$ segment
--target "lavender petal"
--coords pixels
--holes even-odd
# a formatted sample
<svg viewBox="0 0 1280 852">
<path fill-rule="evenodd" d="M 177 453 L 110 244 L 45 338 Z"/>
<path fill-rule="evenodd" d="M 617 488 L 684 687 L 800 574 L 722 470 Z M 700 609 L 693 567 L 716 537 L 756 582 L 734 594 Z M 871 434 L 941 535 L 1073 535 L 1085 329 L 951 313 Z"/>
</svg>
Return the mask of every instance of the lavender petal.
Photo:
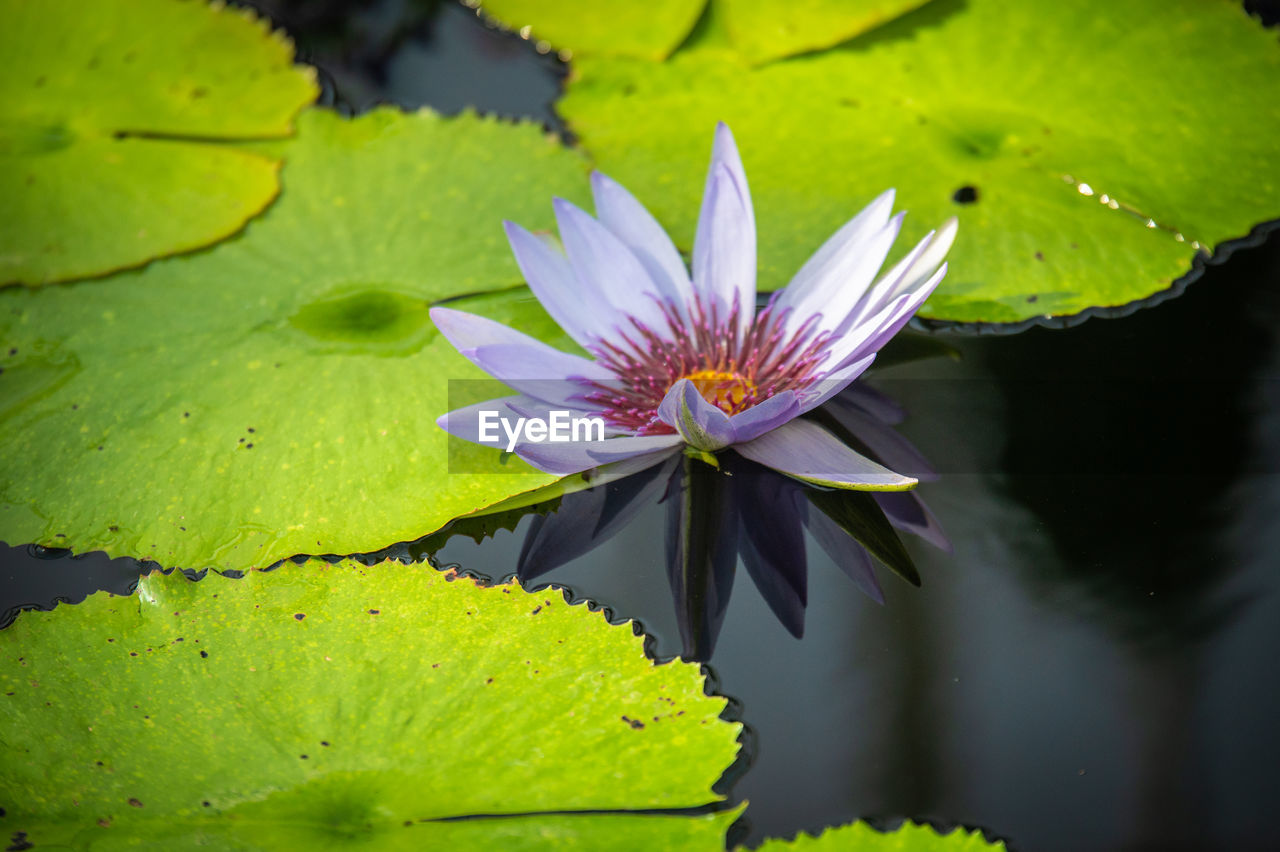
<svg viewBox="0 0 1280 852">
<path fill-rule="evenodd" d="M 629 436 L 610 438 L 600 441 L 587 441 L 555 443 L 547 442 L 523 442 L 516 445 L 515 451 L 518 456 L 542 471 L 559 475 L 578 473 L 595 467 L 651 454 L 655 455 L 655 462 L 678 449 L 683 442 L 679 435 L 659 435 L 655 436 Z"/>
<path fill-rule="evenodd" d="M 823 513 L 817 511 L 808 513 L 807 524 L 810 532 L 821 547 L 844 573 L 854 582 L 863 593 L 878 603 L 884 604 L 884 596 L 874 572 L 871 558 L 866 549 Z"/>
<path fill-rule="evenodd" d="M 734 443 L 734 428 L 727 414 L 704 399 L 692 382 L 687 379 L 681 379 L 671 386 L 658 408 L 658 415 L 662 421 L 676 430 L 685 442 L 697 449 L 710 451 L 719 449 Z"/>
<path fill-rule="evenodd" d="M 784 323 L 787 332 L 793 332 L 814 313 L 829 313 L 830 302 L 838 291 L 848 291 L 856 301 L 870 282 L 875 270 L 865 275 L 859 272 L 859 264 L 878 234 L 882 234 L 889 222 L 895 195 L 891 188 L 876 198 L 832 236 L 801 268 L 786 287 L 777 296 L 776 309 L 791 309 Z"/>
<path fill-rule="evenodd" d="M 634 334 L 630 320 L 635 319 L 660 336 L 666 337 L 670 333 L 661 309 L 665 300 L 662 292 L 630 249 L 605 226 L 571 203 L 562 199 L 554 199 L 554 206 L 562 240 L 574 271 L 580 281 L 589 282 L 609 309 L 600 313 L 595 320 L 595 327 L 603 332 L 612 327 Z"/>
<path fill-rule="evenodd" d="M 693 291 L 688 272 L 683 260 L 668 234 L 643 205 L 626 189 L 600 172 L 592 172 L 591 183 L 598 219 L 622 242 L 628 246 L 645 269 L 663 297 L 686 319 Z"/>
<path fill-rule="evenodd" d="M 722 121 L 717 127 L 710 166 L 694 242 L 692 283 L 695 291 L 707 304 L 716 306 L 723 319 L 736 301 L 738 308 L 738 335 L 740 340 L 750 325 L 754 314 L 756 273 L 756 235 L 753 208 L 744 169 L 731 132 Z"/>
<path fill-rule="evenodd" d="M 729 419 L 733 432 L 733 443 L 748 441 L 793 419 L 800 414 L 800 402 L 794 391 L 786 390 L 748 409 L 733 415 Z"/>
<path fill-rule="evenodd" d="M 947 553 L 951 553 L 953 549 L 952 544 L 936 518 L 921 498 L 913 492 L 879 493 L 872 495 L 887 517 L 891 525 L 898 529 L 914 534 Z"/>
<path fill-rule="evenodd" d="M 506 221 L 504 225 L 508 240 L 524 279 L 545 310 L 569 336 L 584 347 L 592 345 L 599 335 L 598 317 L 607 311 L 607 307 L 596 292 L 585 286 L 578 280 L 568 259 L 563 253 L 516 223 Z"/>
<path fill-rule="evenodd" d="M 747 458 L 799 479 L 828 487 L 875 491 L 901 491 L 913 487 L 918 480 L 894 472 L 868 459 L 846 446 L 819 425 L 797 418 L 751 441 L 736 445 L 734 449 Z"/>
</svg>

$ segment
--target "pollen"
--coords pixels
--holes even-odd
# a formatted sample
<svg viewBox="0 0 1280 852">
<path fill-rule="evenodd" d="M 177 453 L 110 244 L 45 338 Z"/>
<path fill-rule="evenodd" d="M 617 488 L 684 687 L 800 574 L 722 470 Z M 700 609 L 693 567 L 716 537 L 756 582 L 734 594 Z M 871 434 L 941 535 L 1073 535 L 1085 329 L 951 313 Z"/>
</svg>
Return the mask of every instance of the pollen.
<svg viewBox="0 0 1280 852">
<path fill-rule="evenodd" d="M 753 382 L 737 373 L 717 370 L 705 369 L 690 373 L 683 377 L 689 379 L 704 399 L 730 415 L 739 412 L 744 406 L 744 402 L 754 400 L 757 394 L 757 387 Z"/>
</svg>

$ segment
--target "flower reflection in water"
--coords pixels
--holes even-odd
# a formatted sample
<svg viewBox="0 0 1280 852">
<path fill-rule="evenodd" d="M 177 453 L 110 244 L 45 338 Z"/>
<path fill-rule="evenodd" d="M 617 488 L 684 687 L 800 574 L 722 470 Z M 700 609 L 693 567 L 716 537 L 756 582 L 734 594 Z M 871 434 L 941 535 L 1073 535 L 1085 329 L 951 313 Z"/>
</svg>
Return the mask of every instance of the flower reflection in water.
<svg viewBox="0 0 1280 852">
<path fill-rule="evenodd" d="M 526 584 L 604 544 L 655 498 L 666 507 L 666 563 L 686 660 L 709 660 L 726 611 L 739 560 L 780 622 L 796 637 L 803 636 L 807 589 L 806 528 L 816 543 L 864 593 L 881 604 L 884 598 L 873 568 L 873 557 L 906 580 L 919 586 L 920 578 L 896 531 L 909 532 L 947 551 L 951 546 L 934 516 L 915 492 L 869 492 L 820 488 L 781 474 L 727 449 L 717 455 L 717 467 L 685 453 L 620 480 L 564 496 L 555 512 L 535 515 L 519 556 L 517 576 Z M 857 382 L 809 416 L 859 452 L 892 469 L 924 481 L 937 476 L 915 447 L 892 428 L 904 417 L 898 404 L 863 382 Z"/>
</svg>

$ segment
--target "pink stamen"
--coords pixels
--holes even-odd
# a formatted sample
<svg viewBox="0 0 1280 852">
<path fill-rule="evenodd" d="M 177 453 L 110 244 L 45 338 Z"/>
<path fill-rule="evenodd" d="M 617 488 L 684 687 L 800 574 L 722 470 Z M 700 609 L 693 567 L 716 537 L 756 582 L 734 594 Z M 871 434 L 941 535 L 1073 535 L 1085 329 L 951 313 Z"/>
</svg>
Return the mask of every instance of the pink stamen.
<svg viewBox="0 0 1280 852">
<path fill-rule="evenodd" d="M 657 417 L 657 408 L 671 386 L 681 378 L 721 373 L 733 376 L 735 392 L 708 395 L 703 396 L 732 415 L 787 390 L 800 391 L 821 379 L 820 365 L 827 359 L 831 337 L 829 331 L 814 332 L 820 316 L 812 315 L 789 334 L 783 325 L 791 310 L 775 311 L 773 300 L 756 315 L 740 342 L 738 325 L 741 307 L 736 296 L 725 317 L 721 319 L 717 305 L 695 296 L 686 323 L 672 304 L 660 304 L 667 334 L 659 334 L 636 318 L 628 318 L 630 329 L 614 329 L 621 343 L 599 339 L 589 349 L 599 363 L 615 373 L 616 380 L 606 383 L 590 381 L 582 398 L 596 406 L 613 426 L 640 434 L 668 434 L 674 431 Z"/>
</svg>

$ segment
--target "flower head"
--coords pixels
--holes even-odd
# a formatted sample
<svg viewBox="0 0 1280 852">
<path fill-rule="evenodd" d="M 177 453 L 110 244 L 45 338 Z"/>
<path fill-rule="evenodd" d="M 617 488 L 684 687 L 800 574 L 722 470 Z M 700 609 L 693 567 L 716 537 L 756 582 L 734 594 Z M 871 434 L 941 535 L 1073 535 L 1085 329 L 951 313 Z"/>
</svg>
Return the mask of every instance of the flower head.
<svg viewBox="0 0 1280 852">
<path fill-rule="evenodd" d="M 693 251 L 691 276 L 670 238 L 647 210 L 625 189 L 599 172 L 591 176 L 597 219 L 561 198 L 553 202 L 564 251 L 513 223 L 506 223 L 508 239 L 530 288 L 553 319 L 593 357 L 586 358 L 562 352 L 494 321 L 446 308 L 432 308 L 432 320 L 464 355 L 519 394 L 449 413 L 438 421 L 450 433 L 481 444 L 480 413 L 495 409 L 517 418 L 547 418 L 554 410 L 599 417 L 608 431 L 602 440 L 557 443 L 529 440 L 515 444 L 515 453 L 541 470 L 564 475 L 623 461 L 631 471 L 656 463 L 687 446 L 707 454 L 731 445 L 743 456 L 794 477 L 833 487 L 890 490 L 909 488 L 916 482 L 855 453 L 819 425 L 798 418 L 850 384 L 869 366 L 879 348 L 906 323 L 946 274 L 943 258 L 955 234 L 954 219 L 928 235 L 886 273 L 876 278 L 900 229 L 903 214 L 892 215 L 893 190 L 883 193 L 835 234 L 761 310 L 756 310 L 756 245 L 754 216 L 746 177 L 731 132 L 722 122 L 717 128 Z"/>
</svg>

